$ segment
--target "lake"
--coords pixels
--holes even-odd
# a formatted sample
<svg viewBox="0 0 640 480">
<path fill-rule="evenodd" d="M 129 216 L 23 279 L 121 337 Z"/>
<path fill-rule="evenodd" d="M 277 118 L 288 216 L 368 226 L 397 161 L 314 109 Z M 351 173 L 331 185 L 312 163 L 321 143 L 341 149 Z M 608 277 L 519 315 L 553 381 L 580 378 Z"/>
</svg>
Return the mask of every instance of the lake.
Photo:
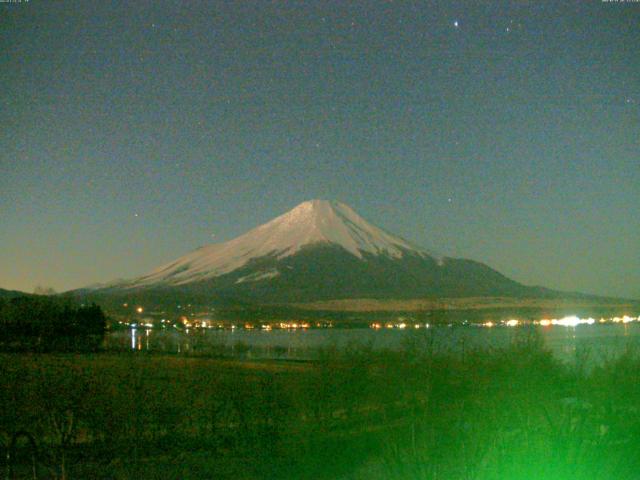
<svg viewBox="0 0 640 480">
<path fill-rule="evenodd" d="M 358 328 L 352 329 L 333 328 L 317 329 L 275 329 L 268 331 L 256 329 L 251 330 L 193 329 L 187 332 L 171 328 L 156 329 L 132 328 L 110 332 L 106 339 L 106 347 L 110 350 L 130 350 L 182 354 L 209 354 L 234 355 L 249 358 L 304 359 L 313 358 L 321 348 L 345 348 L 358 345 L 379 349 L 397 350 L 410 347 L 421 348 L 429 345 L 436 349 L 460 352 L 479 347 L 501 348 L 535 331 L 539 333 L 545 345 L 561 360 L 567 362 L 582 361 L 586 356 L 590 363 L 617 356 L 630 347 L 640 347 L 640 322 L 629 323 L 581 325 L 573 327 L 555 326 L 520 326 L 516 327 L 498 326 L 491 328 L 475 326 L 433 326 L 429 328 L 385 329 Z"/>
</svg>

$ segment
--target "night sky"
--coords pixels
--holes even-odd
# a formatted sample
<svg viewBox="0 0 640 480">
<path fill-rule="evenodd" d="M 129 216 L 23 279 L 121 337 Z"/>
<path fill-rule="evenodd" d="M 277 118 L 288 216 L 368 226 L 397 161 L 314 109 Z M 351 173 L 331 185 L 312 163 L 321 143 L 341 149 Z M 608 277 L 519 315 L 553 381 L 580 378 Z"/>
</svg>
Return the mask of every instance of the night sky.
<svg viewBox="0 0 640 480">
<path fill-rule="evenodd" d="M 0 4 L 0 287 L 32 291 L 37 284 L 61 290 L 140 275 L 205 243 L 228 240 L 312 197 L 345 201 L 368 220 L 425 247 L 450 255 L 478 259 L 521 282 L 568 290 L 640 298 L 640 2 L 565 1 L 467 2 L 356 1 L 352 2 L 222 1 L 26 1 Z"/>
</svg>

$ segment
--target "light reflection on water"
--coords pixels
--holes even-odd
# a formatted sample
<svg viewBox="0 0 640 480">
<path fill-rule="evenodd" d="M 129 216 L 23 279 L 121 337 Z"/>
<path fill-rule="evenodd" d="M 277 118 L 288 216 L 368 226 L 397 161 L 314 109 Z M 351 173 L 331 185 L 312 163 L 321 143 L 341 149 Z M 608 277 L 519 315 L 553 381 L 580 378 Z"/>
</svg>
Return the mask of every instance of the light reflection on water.
<svg viewBox="0 0 640 480">
<path fill-rule="evenodd" d="M 428 345 L 439 350 L 460 351 L 481 347 L 502 348 L 530 333 L 533 328 L 539 333 L 545 346 L 563 361 L 575 361 L 578 357 L 597 362 L 619 355 L 630 347 L 640 347 L 640 324 L 596 324 L 573 327 L 554 326 L 550 327 L 488 328 L 469 327 L 435 327 L 419 330 L 410 329 L 404 330 L 389 329 L 375 330 L 367 328 L 347 329 L 271 330 L 192 330 L 188 333 L 170 329 L 133 329 L 110 332 L 106 341 L 107 348 L 113 350 L 134 350 L 170 353 L 183 353 L 229 355 L 258 358 L 309 358 L 314 356 L 313 352 L 321 348 L 343 348 L 353 345 L 362 345 L 377 349 L 423 348 Z"/>
</svg>

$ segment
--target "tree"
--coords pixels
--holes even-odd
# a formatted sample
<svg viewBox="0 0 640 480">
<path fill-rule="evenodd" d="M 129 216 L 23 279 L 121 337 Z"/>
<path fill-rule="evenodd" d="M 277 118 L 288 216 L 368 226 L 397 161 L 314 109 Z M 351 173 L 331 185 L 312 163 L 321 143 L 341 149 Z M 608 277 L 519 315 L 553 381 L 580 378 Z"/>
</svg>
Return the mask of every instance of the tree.
<svg viewBox="0 0 640 480">
<path fill-rule="evenodd" d="M 41 285 L 37 285 L 34 289 L 34 294 L 38 295 L 49 296 L 55 295 L 57 292 L 51 287 L 46 287 Z"/>
<path fill-rule="evenodd" d="M 70 301 L 47 296 L 35 296 L 31 297 L 16 297 L 0 303 L 0 347 L 34 350 L 93 350 L 98 349 L 103 340 L 106 329 L 106 317 L 100 307 L 96 305 L 87 306 L 74 304 Z"/>
</svg>

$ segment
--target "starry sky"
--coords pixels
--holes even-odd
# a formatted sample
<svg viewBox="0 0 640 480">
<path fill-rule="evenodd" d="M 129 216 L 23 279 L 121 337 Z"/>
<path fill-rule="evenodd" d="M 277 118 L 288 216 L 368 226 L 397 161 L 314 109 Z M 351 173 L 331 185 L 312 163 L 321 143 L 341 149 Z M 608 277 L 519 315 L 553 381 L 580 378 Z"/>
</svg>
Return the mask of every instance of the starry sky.
<svg viewBox="0 0 640 480">
<path fill-rule="evenodd" d="M 120 278 L 135 277 L 204 244 L 230 239 L 310 198 L 339 199 L 377 225 L 440 253 L 482 261 L 521 282 L 574 291 L 640 298 L 640 2 L 576 1 L 216 1 L 177 0 L 133 1 L 16 1 L 0 3 L 0 117 L 0 288 L 32 291 L 37 284 L 61 291 Z"/>
</svg>

